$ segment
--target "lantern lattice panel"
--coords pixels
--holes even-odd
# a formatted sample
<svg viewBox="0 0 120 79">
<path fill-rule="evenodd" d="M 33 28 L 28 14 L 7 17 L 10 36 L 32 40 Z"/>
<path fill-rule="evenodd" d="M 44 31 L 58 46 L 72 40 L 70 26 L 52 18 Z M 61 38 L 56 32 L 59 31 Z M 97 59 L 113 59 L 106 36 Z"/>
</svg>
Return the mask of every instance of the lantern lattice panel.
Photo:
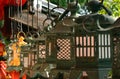
<svg viewBox="0 0 120 79">
<path fill-rule="evenodd" d="M 111 47 L 111 38 L 110 34 L 98 34 L 98 45 L 99 49 L 98 47 L 99 55 L 99 59 L 102 59 L 100 60 L 105 59 L 110 59 L 111 57 L 111 49 L 110 51 Z"/>
<path fill-rule="evenodd" d="M 39 45 L 39 58 L 44 59 L 46 58 L 46 49 L 45 51 L 46 47 L 45 45 Z"/>
<path fill-rule="evenodd" d="M 28 53 L 28 57 L 25 58 L 24 61 L 25 62 L 27 63 L 23 65 L 25 66 L 24 67 L 34 66 L 37 62 L 36 59 L 37 59 L 37 55 L 33 52 L 29 52 L 31 53 Z M 25 61 L 29 61 L 27 62 Z"/>
<path fill-rule="evenodd" d="M 106 67 L 111 68 L 112 66 L 112 52 L 113 48 L 112 50 L 113 46 L 112 39 L 112 34 L 109 32 L 102 32 L 97 35 L 98 41 L 97 47 L 98 51 L 97 49 L 98 55 L 98 61 L 99 59 L 98 63 L 99 61 L 98 66 L 104 68 Z"/>
<path fill-rule="evenodd" d="M 21 60 L 25 63 L 24 64 L 23 63 L 24 67 L 27 67 L 25 68 L 34 66 L 37 62 L 37 56 L 36 52 L 32 51 L 27 51 L 26 53 L 25 51 L 22 57 L 23 60 Z"/>
<path fill-rule="evenodd" d="M 80 36 L 76 36 L 75 38 L 75 42 L 76 46 L 75 45 L 76 49 L 75 47 L 76 52 L 76 56 L 77 66 L 81 67 L 99 67 L 97 66 L 102 67 L 109 67 L 113 64 L 111 63 L 112 55 L 111 57 L 112 50 L 111 52 L 112 48 L 111 50 L 112 46 L 111 39 L 111 34 L 108 32 L 98 32 L 100 33 L 92 34 L 88 34 Z M 89 66 L 88 65 L 89 63 Z"/>
<path fill-rule="evenodd" d="M 76 47 L 77 45 L 76 50 L 76 56 L 79 57 L 94 57 L 94 52 L 95 54 L 94 48 L 95 50 L 94 46 L 95 46 L 94 40 L 94 36 L 79 36 L 81 37 L 76 37 Z"/>
<path fill-rule="evenodd" d="M 58 48 L 57 59 L 60 59 L 63 60 L 61 59 L 65 60 L 69 60 L 70 58 L 70 51 L 71 53 L 70 49 L 71 49 L 70 43 L 70 39 L 57 39 L 57 44 Z"/>
<path fill-rule="evenodd" d="M 21 56 L 22 54 L 21 58 L 21 62 L 22 62 L 24 67 L 26 68 L 30 68 L 36 64 L 37 62 L 37 57 L 38 59 L 37 55 L 38 56 L 37 50 L 38 52 L 37 48 L 37 44 L 32 42 L 32 43 L 29 44 L 29 42 L 27 46 L 24 46 L 22 47 Z"/>
</svg>

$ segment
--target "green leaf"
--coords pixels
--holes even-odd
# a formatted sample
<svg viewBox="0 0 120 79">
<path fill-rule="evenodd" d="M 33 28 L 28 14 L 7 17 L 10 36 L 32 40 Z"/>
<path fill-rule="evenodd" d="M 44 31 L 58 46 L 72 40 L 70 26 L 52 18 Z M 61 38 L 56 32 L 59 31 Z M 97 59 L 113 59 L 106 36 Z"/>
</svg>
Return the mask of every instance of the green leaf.
<svg viewBox="0 0 120 79">
<path fill-rule="evenodd" d="M 4 20 L 1 20 L 0 23 L 0 28 L 2 28 L 4 24 Z"/>
</svg>

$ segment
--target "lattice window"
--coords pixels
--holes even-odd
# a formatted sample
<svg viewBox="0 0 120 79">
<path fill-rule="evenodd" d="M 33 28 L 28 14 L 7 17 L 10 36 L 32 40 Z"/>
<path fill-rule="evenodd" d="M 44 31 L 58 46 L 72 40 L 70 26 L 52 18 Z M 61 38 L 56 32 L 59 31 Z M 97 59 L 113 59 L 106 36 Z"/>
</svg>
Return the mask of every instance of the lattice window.
<svg viewBox="0 0 120 79">
<path fill-rule="evenodd" d="M 76 56 L 79 57 L 93 57 L 95 52 L 94 48 L 95 49 L 94 47 L 95 45 L 94 40 L 94 36 L 79 36 L 81 37 L 76 37 Z"/>
<path fill-rule="evenodd" d="M 70 51 L 71 48 L 70 39 L 57 39 L 57 47 L 58 45 L 57 49 L 58 49 L 57 55 L 57 59 L 69 60 L 70 58 L 71 49 Z"/>
<path fill-rule="evenodd" d="M 98 47 L 99 55 L 99 59 L 102 59 L 111 58 L 111 45 L 110 41 L 111 39 L 110 34 L 98 34 L 98 45 L 99 49 Z"/>
<path fill-rule="evenodd" d="M 46 47 L 45 45 L 39 45 L 39 58 L 43 58 L 42 59 L 46 58 L 46 49 L 45 51 Z"/>
</svg>

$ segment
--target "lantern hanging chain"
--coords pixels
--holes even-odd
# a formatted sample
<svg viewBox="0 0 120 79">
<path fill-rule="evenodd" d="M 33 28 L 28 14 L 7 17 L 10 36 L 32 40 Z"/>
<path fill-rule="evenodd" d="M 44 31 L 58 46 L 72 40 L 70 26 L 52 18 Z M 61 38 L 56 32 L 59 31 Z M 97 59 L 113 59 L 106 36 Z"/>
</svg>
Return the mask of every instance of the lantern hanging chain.
<svg viewBox="0 0 120 79">
<path fill-rule="evenodd" d="M 12 20 L 10 23 L 11 29 L 11 37 L 13 40 L 14 36 L 13 25 L 13 24 Z M 8 17 L 10 18 L 13 10 L 14 9 L 10 6 L 9 5 L 9 9 L 8 13 L 9 11 Z M 9 3 L 10 4 L 10 0 Z"/>
<path fill-rule="evenodd" d="M 37 26 L 39 30 L 38 23 L 38 17 L 39 19 L 38 12 L 38 4 L 37 6 Z M 38 1 L 39 0 L 37 0 L 37 5 L 38 3 Z"/>
<path fill-rule="evenodd" d="M 50 19 L 50 15 L 51 17 L 50 12 L 50 0 L 48 0 L 48 10 L 47 19 Z"/>
<path fill-rule="evenodd" d="M 28 15 L 29 11 L 29 8 L 27 8 L 28 13 L 27 14 L 27 21 L 28 31 L 27 29 L 28 33 L 30 33 L 29 22 L 28 24 L 29 17 L 29 13 Z M 29 5 L 28 2 L 27 5 Z"/>
<path fill-rule="evenodd" d="M 30 30 L 29 25 L 30 27 L 29 22 L 29 15 L 30 9 L 29 11 L 30 8 L 30 4 L 33 9 L 33 1 L 32 0 L 28 0 L 30 1 L 26 4 L 29 6 L 27 9 L 28 13 L 27 14 L 27 20 L 28 32 L 28 36 L 30 34 Z M 32 27 L 33 29 L 33 14 L 31 15 L 32 17 L 32 21 L 31 19 Z"/>
<path fill-rule="evenodd" d="M 50 11 L 50 0 L 48 0 L 48 13 L 47 17 L 49 20 L 51 16 Z"/>
<path fill-rule="evenodd" d="M 20 16 L 22 20 L 22 0 L 19 1 L 21 1 L 20 4 Z M 23 31 L 22 25 L 22 21 L 21 24 L 21 31 Z"/>
<path fill-rule="evenodd" d="M 77 0 L 76 1 L 76 6 L 77 6 L 79 1 Z"/>
<path fill-rule="evenodd" d="M 71 3 L 70 2 L 70 0 L 67 0 L 67 4 Z"/>
<path fill-rule="evenodd" d="M 38 32 L 41 30 L 39 26 L 39 16 L 38 5 L 38 0 L 37 1 L 37 24 Z"/>
<path fill-rule="evenodd" d="M 34 28 L 34 15 L 32 15 L 32 28 Z"/>
<path fill-rule="evenodd" d="M 50 0 L 48 0 L 48 16 L 50 19 Z"/>
<path fill-rule="evenodd" d="M 103 4 L 104 0 L 101 0 L 101 4 Z"/>
<path fill-rule="evenodd" d="M 18 6 L 17 10 L 18 14 L 18 18 L 22 19 L 22 0 L 20 0 L 20 2 L 19 4 L 18 0 L 16 0 L 17 4 L 17 8 Z M 20 26 L 20 30 L 19 31 L 23 32 L 22 23 L 22 22 L 19 23 L 18 21 L 18 27 L 19 25 L 18 30 Z M 20 8 L 19 6 L 20 5 Z M 19 12 L 19 10 L 20 10 L 20 11 Z"/>
<path fill-rule="evenodd" d="M 19 12 L 19 7 L 18 0 L 16 0 L 17 6 L 17 15 L 18 19 L 20 15 Z M 18 25 L 19 27 L 19 23 L 18 21 Z"/>
<path fill-rule="evenodd" d="M 10 5 L 9 7 L 9 13 L 8 17 L 10 18 L 10 16 L 12 11 L 10 11 L 11 9 Z M 10 0 L 9 3 L 10 4 Z"/>
<path fill-rule="evenodd" d="M 34 23 L 33 25 L 34 21 L 34 15 L 32 13 L 32 28 L 34 28 Z M 30 3 L 33 10 L 33 1 L 35 0 L 30 0 Z"/>
<path fill-rule="evenodd" d="M 56 6 L 60 7 L 60 0 L 58 0 L 58 5 Z"/>
</svg>

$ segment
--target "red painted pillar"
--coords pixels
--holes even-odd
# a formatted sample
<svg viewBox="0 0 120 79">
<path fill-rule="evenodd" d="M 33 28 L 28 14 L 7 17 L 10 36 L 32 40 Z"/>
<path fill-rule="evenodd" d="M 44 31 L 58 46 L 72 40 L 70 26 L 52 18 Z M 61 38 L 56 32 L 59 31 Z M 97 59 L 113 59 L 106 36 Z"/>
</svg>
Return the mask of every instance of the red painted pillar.
<svg viewBox="0 0 120 79">
<path fill-rule="evenodd" d="M 6 70 L 7 66 L 5 62 L 6 61 L 3 61 L 2 57 L 3 57 L 5 49 L 4 50 L 5 46 L 0 39 L 0 58 L 1 56 L 0 63 L 0 79 L 5 79 L 6 75 Z"/>
<path fill-rule="evenodd" d="M 9 73 L 11 77 L 11 79 L 19 79 L 20 78 L 20 74 L 19 71 L 18 71 L 12 70 L 14 71 L 10 71 Z"/>
<path fill-rule="evenodd" d="M 26 74 L 24 74 L 22 78 L 23 79 L 27 79 Z"/>
<path fill-rule="evenodd" d="M 14 71 L 10 71 L 9 73 L 11 77 L 11 79 L 20 79 L 20 72 L 18 71 L 12 70 Z M 27 79 L 26 76 L 26 74 L 24 74 L 22 78 L 23 79 Z"/>
<path fill-rule="evenodd" d="M 6 67 L 7 67 L 4 61 L 0 61 L 0 79 L 6 79 Z"/>
</svg>

